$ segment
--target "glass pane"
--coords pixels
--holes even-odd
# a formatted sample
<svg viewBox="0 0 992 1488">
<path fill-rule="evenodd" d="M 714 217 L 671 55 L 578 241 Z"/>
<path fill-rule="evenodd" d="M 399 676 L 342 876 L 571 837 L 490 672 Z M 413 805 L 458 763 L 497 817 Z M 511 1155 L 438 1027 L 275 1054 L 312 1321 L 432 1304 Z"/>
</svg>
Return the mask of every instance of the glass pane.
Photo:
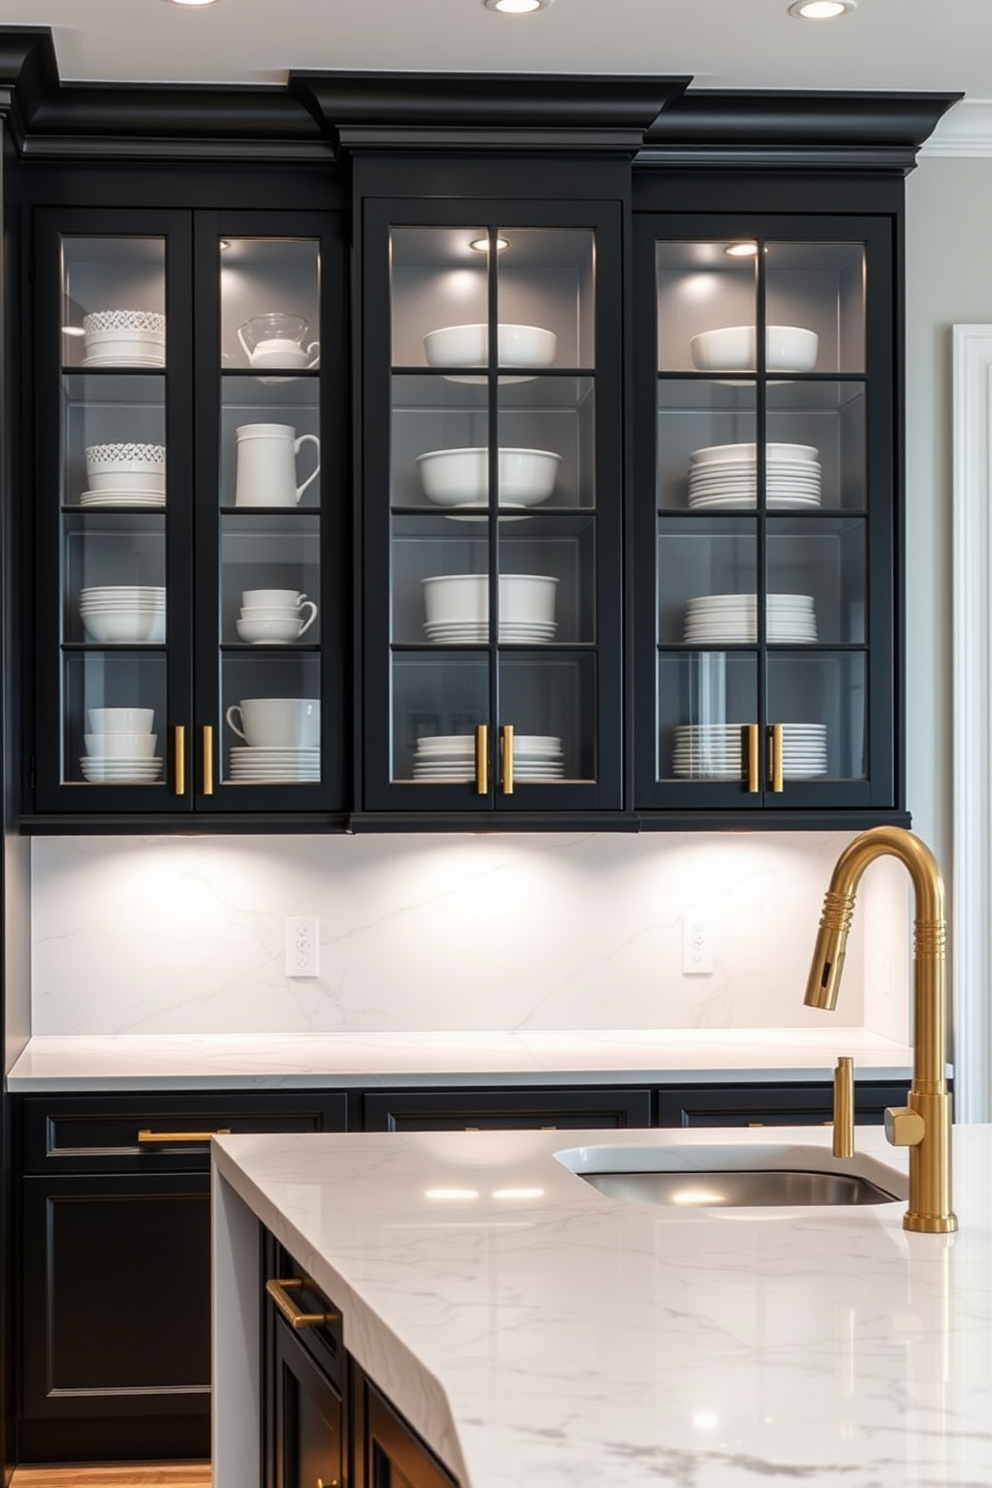
<svg viewBox="0 0 992 1488">
<path fill-rule="evenodd" d="M 224 367 L 256 370 L 316 368 L 319 364 L 319 243 L 311 239 L 248 238 L 237 237 L 220 240 L 221 324 L 221 362 Z"/>
<path fill-rule="evenodd" d="M 270 379 L 232 376 L 223 378 L 223 399 L 221 411 L 220 500 L 224 508 L 273 507 L 316 511 L 321 502 L 319 418 L 319 384 L 315 378 Z"/>
<path fill-rule="evenodd" d="M 754 654 L 699 651 L 679 654 L 663 653 L 659 654 L 657 715 L 659 752 L 657 767 L 659 779 L 728 781 L 745 780 L 743 729 L 757 721 L 757 659 Z"/>
<path fill-rule="evenodd" d="M 540 508 L 580 507 L 591 508 L 597 504 L 595 426 L 596 413 L 595 382 L 591 377 L 542 378 L 516 383 L 509 379 L 500 381 L 498 416 L 500 458 L 498 472 L 501 507 Z"/>
<path fill-rule="evenodd" d="M 278 646 L 288 651 L 302 645 L 319 646 L 321 633 L 319 609 L 320 583 L 319 519 L 311 514 L 296 516 L 288 526 L 284 517 L 244 514 L 223 516 L 221 527 L 221 601 L 220 634 L 223 645 Z"/>
<path fill-rule="evenodd" d="M 769 507 L 810 506 L 865 510 L 867 491 L 866 389 L 862 383 L 795 381 L 769 383 L 767 401 L 769 485 Z"/>
<path fill-rule="evenodd" d="M 65 366 L 95 368 L 163 366 L 165 362 L 165 242 L 163 237 L 72 237 L 62 239 L 62 358 Z"/>
<path fill-rule="evenodd" d="M 594 368 L 596 361 L 594 308 L 594 235 L 589 229 L 525 229 L 502 225 L 495 234 L 498 247 L 497 266 L 498 292 L 498 319 L 501 326 L 498 359 L 501 366 Z"/>
<path fill-rule="evenodd" d="M 857 373 L 865 370 L 865 248 L 863 243 L 827 243 L 807 244 L 769 242 L 765 247 L 766 287 L 766 316 L 769 329 L 769 370 L 780 370 Z M 782 344 L 782 354 L 776 363 L 771 352 L 776 339 L 775 327 L 795 328 L 812 334 L 817 340 L 810 359 L 799 345 Z"/>
<path fill-rule="evenodd" d="M 831 519 L 807 522 L 785 519 L 769 519 L 767 536 L 768 620 L 767 637 L 770 643 L 864 644 L 866 637 L 866 530 L 863 518 Z"/>
<path fill-rule="evenodd" d="M 162 644 L 166 638 L 165 593 L 166 577 L 164 516 L 147 513 L 85 512 L 65 514 L 63 642 L 101 645 L 122 645 Z"/>
<path fill-rule="evenodd" d="M 164 507 L 166 498 L 165 381 L 162 376 L 88 375 L 80 373 L 63 376 L 62 431 L 62 504 L 102 509 L 122 507 Z"/>
<path fill-rule="evenodd" d="M 864 779 L 867 773 L 866 658 L 862 651 L 832 654 L 769 655 L 767 665 L 768 715 L 771 722 L 784 724 L 784 771 L 786 779 Z"/>
<path fill-rule="evenodd" d="M 280 786 L 320 781 L 321 711 L 319 656 L 317 652 L 285 648 L 279 655 L 263 647 L 255 654 L 225 653 L 222 682 L 222 714 L 224 721 L 221 757 L 222 779 L 225 785 L 274 783 Z"/>
<path fill-rule="evenodd" d="M 658 384 L 657 441 L 657 505 L 664 510 L 692 508 L 705 512 L 754 507 L 756 503 L 754 475 L 756 426 L 756 394 L 754 382 L 716 382 L 663 379 Z"/>
<path fill-rule="evenodd" d="M 756 640 L 755 597 L 757 590 L 757 534 L 753 519 L 725 517 L 718 519 L 659 520 L 657 542 L 658 606 L 658 643 L 665 645 L 684 643 L 696 645 L 750 643 Z"/>
<path fill-rule="evenodd" d="M 516 784 L 589 781 L 597 780 L 596 737 L 596 659 L 594 654 L 533 654 L 502 652 L 500 667 L 500 722 L 514 727 L 514 769 Z"/>
<path fill-rule="evenodd" d="M 485 385 L 457 383 L 444 379 L 400 374 L 392 379 L 390 500 L 393 507 L 432 506 L 443 509 L 486 507 L 488 495 L 488 393 Z"/>
<path fill-rule="evenodd" d="M 392 781 L 475 782 L 475 729 L 489 720 L 489 656 L 460 653 L 444 656 L 403 653 L 392 656 Z"/>
<path fill-rule="evenodd" d="M 658 309 L 658 369 L 664 371 L 747 371 L 755 368 L 756 278 L 756 244 L 736 240 L 704 242 L 664 243 L 656 245 L 656 264 Z M 740 248 L 752 249 L 741 257 Z"/>
<path fill-rule="evenodd" d="M 123 647 L 115 651 L 64 652 L 62 755 L 62 781 L 75 783 L 168 785 L 166 658 L 162 651 L 141 652 Z"/>
<path fill-rule="evenodd" d="M 487 251 L 474 249 L 471 243 L 489 244 L 485 227 L 396 227 L 390 234 L 390 263 L 392 331 L 392 362 L 394 366 L 485 366 L 487 354 L 485 331 L 488 301 Z M 451 328 L 461 328 L 461 334 L 446 336 L 439 334 Z"/>
</svg>

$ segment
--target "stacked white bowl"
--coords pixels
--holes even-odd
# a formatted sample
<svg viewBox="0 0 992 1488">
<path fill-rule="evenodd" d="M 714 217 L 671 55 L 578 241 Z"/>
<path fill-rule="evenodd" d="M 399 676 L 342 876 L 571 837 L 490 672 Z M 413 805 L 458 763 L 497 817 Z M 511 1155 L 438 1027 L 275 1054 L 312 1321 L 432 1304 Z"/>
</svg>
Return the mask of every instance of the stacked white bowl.
<svg viewBox="0 0 992 1488">
<path fill-rule="evenodd" d="M 756 445 L 752 442 L 700 448 L 690 455 L 688 504 L 692 509 L 713 510 L 755 507 L 757 490 L 756 477 Z M 813 446 L 776 442 L 766 444 L 766 503 L 769 510 L 815 507 L 821 504 L 822 478 L 818 450 Z"/>
<path fill-rule="evenodd" d="M 697 596 L 687 602 L 683 638 L 686 643 L 701 645 L 754 643 L 757 636 L 757 595 L 752 593 Z M 766 599 L 766 637 L 769 642 L 783 644 L 811 644 L 818 639 L 813 597 L 799 594 L 767 594 Z"/>
<path fill-rule="evenodd" d="M 738 780 L 743 778 L 742 741 L 742 724 L 687 724 L 676 727 L 672 766 L 673 774 L 680 778 Z M 812 778 L 825 775 L 827 770 L 826 725 L 794 722 L 783 724 L 783 776 L 788 779 Z"/>
<path fill-rule="evenodd" d="M 485 447 L 469 447 L 425 452 L 416 458 L 424 490 L 429 499 L 440 505 L 470 509 L 487 507 L 489 491 L 489 450 Z M 545 501 L 553 494 L 561 456 L 554 452 L 534 449 L 502 447 L 498 451 L 498 494 L 500 508 L 529 507 Z"/>
<path fill-rule="evenodd" d="M 124 366 L 161 366 L 165 364 L 165 315 L 157 312 L 119 308 L 92 312 L 83 316 L 84 348 L 83 365 L 95 367 Z"/>
<path fill-rule="evenodd" d="M 312 624 L 318 612 L 318 606 L 304 594 L 296 591 L 277 589 L 243 591 L 243 601 L 236 627 L 239 639 L 252 644 L 289 644 L 298 639 Z"/>
<path fill-rule="evenodd" d="M 88 709 L 88 719 L 91 731 L 83 736 L 87 752 L 79 761 L 84 778 L 91 783 L 155 783 L 162 769 L 162 758 L 154 753 L 158 736 L 151 732 L 155 710 L 127 707 Z"/>
<path fill-rule="evenodd" d="M 449 782 L 469 781 L 475 779 L 475 737 L 470 734 L 443 736 L 425 736 L 418 738 L 413 765 L 413 778 L 420 781 Z M 565 774 L 561 738 L 552 736 L 535 736 L 515 734 L 513 740 L 513 767 L 515 780 L 523 782 L 553 781 L 562 779 Z"/>
<path fill-rule="evenodd" d="M 165 506 L 165 446 L 140 443 L 108 443 L 85 447 L 88 489 L 80 495 L 80 504 L 84 506 L 104 507 L 125 506 L 160 507 Z"/>
<path fill-rule="evenodd" d="M 436 643 L 459 643 L 486 642 L 489 636 L 489 581 L 487 575 L 458 574 L 433 576 L 423 579 L 426 615 L 425 631 L 429 640 Z M 551 576 L 523 574 L 501 574 L 499 578 L 499 639 L 501 643 L 546 643 L 554 639 L 557 627 L 554 617 L 558 579 Z"/>
<path fill-rule="evenodd" d="M 489 331 L 485 322 L 440 328 L 425 334 L 424 341 L 426 360 L 431 367 L 485 367 L 488 361 L 489 347 Z M 504 323 L 497 326 L 497 361 L 500 366 L 535 368 L 548 368 L 554 363 L 558 338 L 553 331 L 529 325 Z M 477 382 L 485 380 L 477 377 L 463 378 L 451 377 L 451 380 Z M 527 380 L 507 378 L 500 381 Z"/>
<path fill-rule="evenodd" d="M 719 328 L 691 337 L 690 354 L 695 368 L 704 371 L 748 371 L 756 368 L 756 327 L 747 325 Z M 766 329 L 766 366 L 768 371 L 808 373 L 815 367 L 818 351 L 818 334 L 803 327 L 769 325 Z"/>
<path fill-rule="evenodd" d="M 102 644 L 164 643 L 166 624 L 166 591 L 164 587 L 136 585 L 85 587 L 80 592 L 79 608 L 87 638 Z"/>
</svg>

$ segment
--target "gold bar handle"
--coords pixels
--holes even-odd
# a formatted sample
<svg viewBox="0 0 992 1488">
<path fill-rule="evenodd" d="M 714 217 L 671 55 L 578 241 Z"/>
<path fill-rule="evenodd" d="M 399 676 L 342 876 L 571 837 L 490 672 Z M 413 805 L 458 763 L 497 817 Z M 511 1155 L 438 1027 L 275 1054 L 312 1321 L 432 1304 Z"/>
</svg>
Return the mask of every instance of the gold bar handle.
<svg viewBox="0 0 992 1488">
<path fill-rule="evenodd" d="M 760 793 L 759 738 L 758 724 L 742 725 L 742 751 L 747 793 L 754 794 Z"/>
<path fill-rule="evenodd" d="M 769 752 L 768 769 L 768 776 L 769 784 L 773 793 L 782 793 L 784 789 L 784 728 L 782 724 L 773 724 L 768 729 L 768 748 Z"/>
<path fill-rule="evenodd" d="M 488 724 L 477 725 L 475 732 L 475 758 L 476 790 L 479 795 L 488 795 L 489 785 Z"/>
<path fill-rule="evenodd" d="M 513 725 L 502 725 L 500 732 L 501 773 L 502 791 L 504 795 L 514 794 L 513 755 L 513 745 L 514 729 Z"/>
<path fill-rule="evenodd" d="M 139 1145 L 145 1145 L 165 1143 L 190 1142 L 208 1142 L 212 1136 L 228 1135 L 232 1133 L 230 1128 L 219 1128 L 212 1131 L 174 1131 L 158 1132 L 147 1129 L 138 1129 L 137 1140 Z"/>
<path fill-rule="evenodd" d="M 185 796 L 185 735 L 186 731 L 184 725 L 176 725 L 173 730 L 174 758 L 174 793 L 178 796 Z"/>
<path fill-rule="evenodd" d="M 214 793 L 213 748 L 213 725 L 205 725 L 202 729 L 202 776 L 203 796 L 209 796 Z"/>
<path fill-rule="evenodd" d="M 287 1293 L 303 1289 L 304 1283 L 300 1277 L 286 1279 L 269 1279 L 266 1283 L 266 1292 L 289 1323 L 295 1329 L 328 1325 L 340 1321 L 340 1313 L 334 1311 L 328 1312 L 308 1313 L 299 1307 Z"/>
<path fill-rule="evenodd" d="M 853 1058 L 841 1055 L 838 1060 L 833 1079 L 833 1126 L 832 1149 L 834 1157 L 849 1158 L 854 1154 L 854 1109 Z"/>
</svg>

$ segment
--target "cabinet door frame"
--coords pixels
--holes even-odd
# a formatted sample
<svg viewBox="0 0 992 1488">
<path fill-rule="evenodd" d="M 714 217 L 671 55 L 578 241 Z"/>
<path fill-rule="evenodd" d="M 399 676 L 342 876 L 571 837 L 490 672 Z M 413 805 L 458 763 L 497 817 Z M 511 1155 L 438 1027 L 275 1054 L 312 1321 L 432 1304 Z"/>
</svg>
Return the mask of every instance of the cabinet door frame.
<svg viewBox="0 0 992 1488">
<path fill-rule="evenodd" d="M 635 322 L 633 411 L 637 457 L 633 501 L 633 582 L 636 599 L 633 630 L 635 805 L 643 813 L 675 811 L 711 816 L 768 814 L 770 823 L 780 814 L 830 812 L 833 824 L 841 824 L 836 813 L 895 813 L 901 810 L 902 770 L 898 720 L 902 717 L 904 691 L 901 614 L 903 599 L 903 472 L 899 421 L 901 324 L 897 311 L 899 238 L 892 215 L 785 213 L 640 211 L 634 216 L 634 299 L 651 309 Z M 657 777 L 656 695 L 657 681 L 655 534 L 657 524 L 655 423 L 657 388 L 655 245 L 667 241 L 723 241 L 758 237 L 793 243 L 864 242 L 866 251 L 865 366 L 863 374 L 814 374 L 820 381 L 863 380 L 867 390 L 866 504 L 868 628 L 863 648 L 866 653 L 866 705 L 867 773 L 864 779 L 787 781 L 783 792 L 747 792 L 742 782 L 661 781 Z M 758 652 L 758 713 L 761 781 L 767 781 L 766 726 L 764 657 Z M 764 516 L 756 515 L 763 532 Z"/>
<path fill-rule="evenodd" d="M 625 442 L 622 395 L 624 346 L 622 285 L 625 203 L 618 198 L 541 200 L 501 196 L 428 199 L 398 196 L 370 198 L 361 203 L 362 313 L 361 379 L 365 440 L 359 468 L 357 525 L 362 537 L 364 585 L 363 702 L 363 771 L 356 798 L 364 812 L 411 813 L 411 820 L 456 813 L 461 817 L 539 814 L 567 826 L 569 817 L 623 809 L 622 527 Z M 390 569 L 389 441 L 381 436 L 391 417 L 391 346 L 389 232 L 394 226 L 454 227 L 476 224 L 528 229 L 591 230 L 596 234 L 596 455 L 596 642 L 586 647 L 594 657 L 596 684 L 596 780 L 543 786 L 531 782 L 506 796 L 492 783 L 484 796 L 470 783 L 451 785 L 392 780 L 391 645 L 389 596 L 382 593 Z M 489 668 L 489 781 L 498 781 L 499 693 L 499 666 Z"/>
</svg>

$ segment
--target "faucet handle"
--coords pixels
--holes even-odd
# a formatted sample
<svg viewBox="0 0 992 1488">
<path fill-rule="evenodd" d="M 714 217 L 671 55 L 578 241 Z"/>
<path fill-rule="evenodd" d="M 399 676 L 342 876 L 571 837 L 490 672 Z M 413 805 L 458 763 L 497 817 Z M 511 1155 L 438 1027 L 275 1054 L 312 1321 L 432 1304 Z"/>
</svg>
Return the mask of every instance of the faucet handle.
<svg viewBox="0 0 992 1488">
<path fill-rule="evenodd" d="M 833 1130 L 832 1149 L 834 1157 L 849 1158 L 854 1154 L 854 1112 L 853 1059 L 849 1056 L 840 1056 L 838 1060 L 833 1079 Z"/>
<path fill-rule="evenodd" d="M 925 1136 L 926 1126 L 923 1116 L 911 1107 L 887 1108 L 884 1114 L 884 1121 L 886 1138 L 891 1145 L 899 1147 L 910 1147 L 918 1145 Z"/>
</svg>

